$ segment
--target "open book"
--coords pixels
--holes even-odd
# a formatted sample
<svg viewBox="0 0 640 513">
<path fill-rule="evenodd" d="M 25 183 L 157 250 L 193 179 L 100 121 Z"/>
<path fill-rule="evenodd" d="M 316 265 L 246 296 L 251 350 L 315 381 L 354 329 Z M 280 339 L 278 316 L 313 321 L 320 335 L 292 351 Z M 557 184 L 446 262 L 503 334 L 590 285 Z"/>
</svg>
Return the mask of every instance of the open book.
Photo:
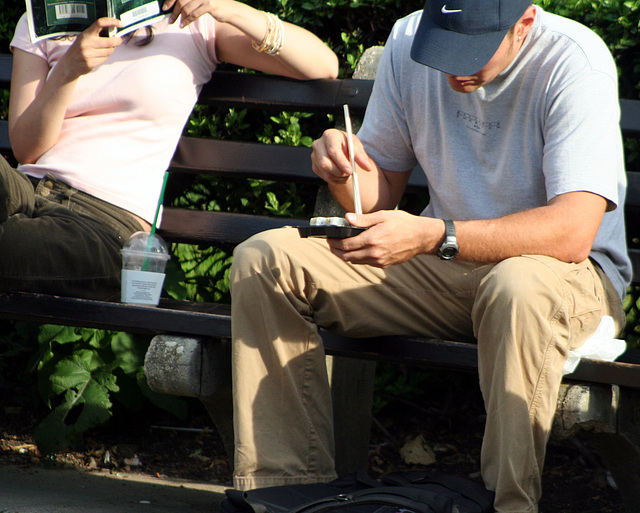
<svg viewBox="0 0 640 513">
<path fill-rule="evenodd" d="M 103 17 L 111 17 L 120 19 L 123 23 L 123 27 L 119 29 L 113 29 L 109 34 L 121 36 L 133 31 L 140 27 L 151 24 L 169 14 L 161 11 L 164 0 L 26 0 L 28 19 L 31 38 L 33 42 L 47 38 L 78 34 L 88 27 L 97 19 Z"/>
</svg>

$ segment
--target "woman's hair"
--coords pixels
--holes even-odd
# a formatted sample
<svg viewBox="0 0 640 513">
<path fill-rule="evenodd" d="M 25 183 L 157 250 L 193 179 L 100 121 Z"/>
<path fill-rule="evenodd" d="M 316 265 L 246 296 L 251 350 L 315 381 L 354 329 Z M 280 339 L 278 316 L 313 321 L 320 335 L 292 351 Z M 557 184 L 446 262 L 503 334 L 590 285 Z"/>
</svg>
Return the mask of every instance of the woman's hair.
<svg viewBox="0 0 640 513">
<path fill-rule="evenodd" d="M 153 41 L 154 37 L 153 29 L 150 25 L 145 27 L 146 36 L 139 41 L 135 42 L 137 46 L 141 47 L 149 45 Z M 139 29 L 124 36 L 125 42 L 129 42 L 133 35 L 137 33 Z"/>
</svg>

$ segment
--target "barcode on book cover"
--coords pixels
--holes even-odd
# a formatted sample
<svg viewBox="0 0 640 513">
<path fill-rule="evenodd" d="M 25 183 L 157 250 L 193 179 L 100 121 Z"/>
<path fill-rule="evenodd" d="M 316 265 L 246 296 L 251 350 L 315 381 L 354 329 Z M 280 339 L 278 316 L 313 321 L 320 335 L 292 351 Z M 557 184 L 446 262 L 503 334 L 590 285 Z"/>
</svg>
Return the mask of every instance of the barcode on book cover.
<svg viewBox="0 0 640 513">
<path fill-rule="evenodd" d="M 156 0 L 147 4 L 141 6 L 130 11 L 123 13 L 120 18 L 124 25 L 127 26 L 142 20 L 159 14 L 160 12 L 159 4 Z"/>
<path fill-rule="evenodd" d="M 60 20 L 61 19 L 79 18 L 86 19 L 88 18 L 88 13 L 86 4 L 77 4 L 73 3 L 71 4 L 61 4 L 55 5 L 56 18 Z"/>
</svg>

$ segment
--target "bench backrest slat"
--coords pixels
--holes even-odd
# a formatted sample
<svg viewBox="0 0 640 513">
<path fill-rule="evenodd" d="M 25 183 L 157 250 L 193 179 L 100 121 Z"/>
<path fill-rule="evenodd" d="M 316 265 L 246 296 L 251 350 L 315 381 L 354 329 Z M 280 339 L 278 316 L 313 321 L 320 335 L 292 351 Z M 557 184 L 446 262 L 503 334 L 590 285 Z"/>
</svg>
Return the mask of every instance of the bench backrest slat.
<svg viewBox="0 0 640 513">
<path fill-rule="evenodd" d="M 12 54 L 0 54 L 0 83 L 4 86 L 8 86 L 11 80 L 12 64 Z"/>
<path fill-rule="evenodd" d="M 338 80 L 326 79 L 307 81 L 300 81 L 279 77 L 256 74 L 216 71 L 209 82 L 203 88 L 199 97 L 199 103 L 220 105 L 226 107 L 275 108 L 280 111 L 284 110 L 320 112 L 335 111 L 342 108 L 344 104 L 349 104 L 350 110 L 364 112 L 372 87 L 372 81 L 353 79 Z"/>
<path fill-rule="evenodd" d="M 163 211 L 161 224 L 158 231 L 167 241 L 197 244 L 205 244 L 225 248 L 232 248 L 256 233 L 269 229 L 287 226 L 302 226 L 308 224 L 308 220 L 301 220 L 279 217 L 273 217 L 205 211 L 199 211 L 175 208 L 165 208 Z"/>
<path fill-rule="evenodd" d="M 310 160 L 311 148 L 299 147 L 206 139 L 190 137 L 182 137 L 171 164 L 171 172 L 230 175 L 237 177 L 252 177 L 285 181 L 292 179 L 319 183 L 319 178 L 311 171 Z"/>
<path fill-rule="evenodd" d="M 623 133 L 629 136 L 640 136 L 640 100 L 636 100 L 620 99 L 621 117 L 620 123 Z"/>
</svg>

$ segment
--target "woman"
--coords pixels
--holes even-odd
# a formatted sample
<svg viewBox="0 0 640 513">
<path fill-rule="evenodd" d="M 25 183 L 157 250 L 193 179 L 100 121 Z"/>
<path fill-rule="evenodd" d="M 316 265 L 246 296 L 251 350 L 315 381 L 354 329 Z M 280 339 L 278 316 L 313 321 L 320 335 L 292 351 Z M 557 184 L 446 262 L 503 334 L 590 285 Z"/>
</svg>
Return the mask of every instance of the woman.
<svg viewBox="0 0 640 513">
<path fill-rule="evenodd" d="M 153 25 L 151 30 L 140 29 L 130 37 L 100 37 L 107 28 L 121 25 L 117 19 L 102 18 L 76 37 L 31 43 L 25 15 L 19 22 L 11 46 L 14 56 L 9 113 L 9 129 L 13 152 L 20 164 L 18 172 L 0 161 L 0 246 L 0 290 L 18 290 L 107 299 L 119 297 L 120 248 L 133 232 L 150 229 L 164 174 L 200 90 L 220 61 L 299 79 L 334 78 L 337 73 L 337 57 L 312 33 L 234 0 L 166 0 L 164 10 L 173 9 L 170 17 Z"/>
</svg>

